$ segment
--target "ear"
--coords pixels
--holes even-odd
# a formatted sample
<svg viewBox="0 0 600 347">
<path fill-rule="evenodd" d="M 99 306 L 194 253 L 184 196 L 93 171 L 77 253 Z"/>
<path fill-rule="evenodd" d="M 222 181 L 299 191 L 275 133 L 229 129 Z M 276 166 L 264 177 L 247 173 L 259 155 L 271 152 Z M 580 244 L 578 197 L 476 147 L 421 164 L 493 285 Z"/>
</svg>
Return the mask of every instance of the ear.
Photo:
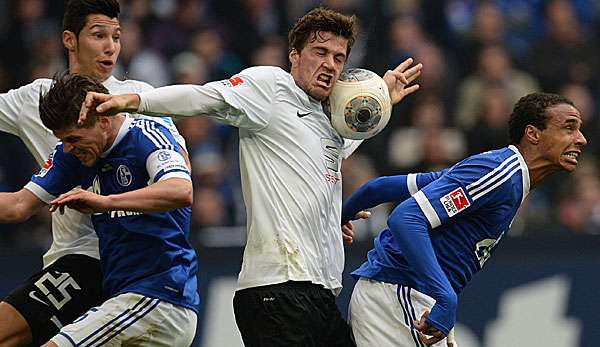
<svg viewBox="0 0 600 347">
<path fill-rule="evenodd" d="M 534 145 L 536 145 L 539 143 L 541 135 L 541 130 L 536 127 L 532 125 L 527 125 L 524 132 L 524 138 L 530 143 Z"/>
<path fill-rule="evenodd" d="M 295 65 L 297 62 L 299 58 L 299 52 L 294 48 L 292 48 L 289 53 L 289 60 L 292 65 Z"/>
<path fill-rule="evenodd" d="M 70 52 L 72 52 L 76 50 L 77 46 L 77 39 L 76 34 L 70 31 L 66 30 L 62 32 L 62 41 L 65 48 Z"/>
<path fill-rule="evenodd" d="M 111 126 L 111 121 L 110 117 L 106 116 L 97 116 L 97 117 L 96 121 L 98 122 L 101 129 L 105 130 L 110 128 Z"/>
</svg>

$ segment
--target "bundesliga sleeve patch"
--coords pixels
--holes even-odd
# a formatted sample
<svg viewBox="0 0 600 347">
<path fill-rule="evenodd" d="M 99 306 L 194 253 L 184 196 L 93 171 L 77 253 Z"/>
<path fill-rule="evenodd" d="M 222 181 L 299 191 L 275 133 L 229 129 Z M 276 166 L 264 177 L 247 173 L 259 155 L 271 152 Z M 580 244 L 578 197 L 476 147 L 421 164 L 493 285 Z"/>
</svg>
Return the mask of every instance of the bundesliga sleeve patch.
<svg viewBox="0 0 600 347">
<path fill-rule="evenodd" d="M 52 167 L 53 165 L 53 161 L 56 151 L 56 149 L 54 149 L 52 153 L 49 156 L 49 157 L 46 162 L 45 161 L 41 169 L 36 176 L 40 177 L 44 177 L 47 173 Z"/>
<path fill-rule="evenodd" d="M 470 202 L 469 202 L 467 197 L 462 188 L 463 187 L 459 187 L 454 190 L 448 194 L 443 196 L 440 200 L 449 217 L 451 217 L 470 206 Z"/>
<path fill-rule="evenodd" d="M 244 80 L 239 76 L 233 76 L 233 77 L 227 80 L 222 80 L 221 82 L 224 86 L 229 87 L 234 87 L 236 86 L 244 83 Z"/>
</svg>

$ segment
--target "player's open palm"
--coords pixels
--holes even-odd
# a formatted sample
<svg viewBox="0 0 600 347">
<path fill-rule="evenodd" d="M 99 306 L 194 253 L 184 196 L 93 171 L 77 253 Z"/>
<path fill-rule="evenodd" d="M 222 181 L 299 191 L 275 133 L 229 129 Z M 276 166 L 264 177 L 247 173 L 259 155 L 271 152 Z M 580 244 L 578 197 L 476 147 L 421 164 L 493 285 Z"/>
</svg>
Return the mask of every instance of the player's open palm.
<svg viewBox="0 0 600 347">
<path fill-rule="evenodd" d="M 406 96 L 418 90 L 420 85 L 416 84 L 409 86 L 421 73 L 423 65 L 420 63 L 411 67 L 413 60 L 412 58 L 408 58 L 400 64 L 394 70 L 389 70 L 384 74 L 383 78 L 387 85 L 392 105 L 393 105 L 399 102 Z"/>
<path fill-rule="evenodd" d="M 74 209 L 82 213 L 87 214 L 105 212 L 108 210 L 106 202 L 107 197 L 90 192 L 80 188 L 76 188 L 66 193 L 62 194 L 51 202 L 50 212 L 53 212 L 57 210 L 63 215 L 65 206 L 69 208 Z"/>
</svg>

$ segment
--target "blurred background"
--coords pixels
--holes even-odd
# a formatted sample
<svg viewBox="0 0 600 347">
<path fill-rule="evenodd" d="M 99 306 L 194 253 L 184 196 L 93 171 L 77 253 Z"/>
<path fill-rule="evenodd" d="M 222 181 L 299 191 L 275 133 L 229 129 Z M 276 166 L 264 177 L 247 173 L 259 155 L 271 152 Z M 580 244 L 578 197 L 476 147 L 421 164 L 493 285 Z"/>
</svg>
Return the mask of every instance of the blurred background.
<svg viewBox="0 0 600 347">
<path fill-rule="evenodd" d="M 342 165 L 345 197 L 371 177 L 437 169 L 451 165 L 467 155 L 504 146 L 507 142 L 507 119 L 516 100 L 529 92 L 540 91 L 559 93 L 573 99 L 584 119 L 583 131 L 589 142 L 575 174 L 558 174 L 530 194 L 501 247 L 460 298 L 458 337 L 461 347 L 506 346 L 596 346 L 600 338 L 600 279 L 600 64 L 600 2 L 592 0 L 499 0 L 495 1 L 451 0 L 121 0 L 122 50 L 114 76 L 121 79 L 138 79 L 156 86 L 178 83 L 202 84 L 208 81 L 228 78 L 249 65 L 274 65 L 287 69 L 287 32 L 298 17 L 319 4 L 358 16 L 359 35 L 346 67 L 365 67 L 382 74 L 409 56 L 424 64 L 419 91 L 394 107 L 390 123 L 382 133 L 365 143 Z M 187 141 L 193 168 L 195 191 L 191 235 L 200 259 L 199 278 L 203 303 L 196 346 L 241 346 L 232 316 L 231 299 L 245 238 L 245 215 L 240 186 L 236 129 L 200 117 L 182 120 L 176 124 Z M 0 0 L 0 93 L 68 68 L 60 39 L 63 0 Z M 21 225 L 0 225 L 0 293 L 2 297 L 41 266 L 40 256 L 51 244 L 49 213 L 43 212 Z M 18 138 L 0 132 L 0 191 L 19 190 L 38 168 Z M 374 209 L 372 218 L 357 225 L 357 243 L 347 248 L 347 274 L 363 261 L 374 237 L 385 224 L 390 205 Z M 354 280 L 347 278 L 339 302 L 344 314 Z"/>
</svg>

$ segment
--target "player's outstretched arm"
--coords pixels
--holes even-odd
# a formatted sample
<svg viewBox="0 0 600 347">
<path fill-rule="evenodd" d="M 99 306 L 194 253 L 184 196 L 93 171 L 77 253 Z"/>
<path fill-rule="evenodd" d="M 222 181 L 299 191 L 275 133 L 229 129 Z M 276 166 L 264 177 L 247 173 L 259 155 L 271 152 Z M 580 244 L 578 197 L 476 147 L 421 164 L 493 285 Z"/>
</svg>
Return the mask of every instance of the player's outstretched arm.
<svg viewBox="0 0 600 347">
<path fill-rule="evenodd" d="M 100 195 L 78 188 L 61 195 L 56 199 L 51 202 L 52 207 L 51 211 L 63 210 L 65 206 L 86 214 L 95 213 L 100 213 L 114 210 L 118 210 L 142 212 L 158 212 L 169 211 L 184 207 L 191 206 L 193 199 L 192 186 L 191 181 L 180 178 L 169 178 L 158 182 L 144 188 L 120 194 L 110 195 L 106 196 Z"/>
<path fill-rule="evenodd" d="M 92 92 L 88 92 L 80 110 L 80 116 L 78 122 L 81 126 L 87 118 L 89 114 L 95 114 L 93 113 L 113 115 L 122 112 L 135 112 L 139 108 L 140 102 L 140 98 L 138 94 L 131 94 L 115 95 Z"/>
<path fill-rule="evenodd" d="M 26 189 L 21 189 L 20 191 L 11 193 L 0 193 L 0 223 L 17 223 L 25 221 L 38 211 L 45 203 L 38 198 L 33 193 Z"/>
<path fill-rule="evenodd" d="M 387 85 L 392 105 L 394 105 L 402 100 L 406 96 L 418 90 L 420 85 L 416 84 L 409 86 L 407 86 L 420 76 L 423 65 L 420 63 L 411 67 L 413 60 L 412 58 L 408 58 L 392 70 L 388 70 L 384 75 L 383 78 Z"/>
</svg>

